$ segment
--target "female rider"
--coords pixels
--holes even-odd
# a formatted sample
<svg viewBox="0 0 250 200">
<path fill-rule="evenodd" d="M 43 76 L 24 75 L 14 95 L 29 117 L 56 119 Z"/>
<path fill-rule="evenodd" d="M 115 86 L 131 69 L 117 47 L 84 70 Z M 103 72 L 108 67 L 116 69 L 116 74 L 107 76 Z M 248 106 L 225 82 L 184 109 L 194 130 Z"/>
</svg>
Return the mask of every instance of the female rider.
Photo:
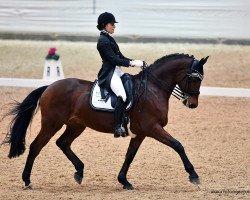
<svg viewBox="0 0 250 200">
<path fill-rule="evenodd" d="M 120 77 L 124 74 L 123 73 L 120 66 L 129 67 L 129 66 L 138 67 L 143 67 L 143 61 L 139 60 L 134 60 L 127 58 L 120 52 L 119 47 L 114 39 L 110 34 L 113 34 L 116 27 L 114 23 L 118 23 L 115 18 L 113 14 L 106 12 L 103 13 L 98 16 L 97 24 L 98 22 L 97 28 L 101 31 L 100 34 L 97 45 L 97 49 L 102 59 L 102 66 L 98 74 L 98 83 L 100 87 L 105 87 L 112 90 L 116 94 L 117 98 L 117 102 L 115 106 L 114 114 L 115 120 L 115 126 L 114 137 L 119 137 L 122 135 L 122 131 L 121 127 L 123 114 L 125 109 L 126 95 L 122 82 Z"/>
</svg>

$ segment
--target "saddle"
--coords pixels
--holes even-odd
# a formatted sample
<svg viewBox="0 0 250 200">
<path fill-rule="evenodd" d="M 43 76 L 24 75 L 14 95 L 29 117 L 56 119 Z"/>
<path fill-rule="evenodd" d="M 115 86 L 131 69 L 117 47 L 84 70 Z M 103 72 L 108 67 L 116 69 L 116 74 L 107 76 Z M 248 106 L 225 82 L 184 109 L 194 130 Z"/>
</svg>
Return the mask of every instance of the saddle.
<svg viewBox="0 0 250 200">
<path fill-rule="evenodd" d="M 111 112 L 114 112 L 115 105 L 117 100 L 117 96 L 110 90 L 104 87 L 99 87 L 98 82 L 98 80 L 95 80 L 95 81 L 92 88 L 90 98 L 90 103 L 91 107 L 95 110 Z M 121 78 L 126 94 L 127 98 L 125 103 L 126 105 L 126 111 L 127 111 L 131 108 L 133 103 L 134 85 L 134 79 L 132 75 L 126 73 L 121 76 Z"/>
</svg>

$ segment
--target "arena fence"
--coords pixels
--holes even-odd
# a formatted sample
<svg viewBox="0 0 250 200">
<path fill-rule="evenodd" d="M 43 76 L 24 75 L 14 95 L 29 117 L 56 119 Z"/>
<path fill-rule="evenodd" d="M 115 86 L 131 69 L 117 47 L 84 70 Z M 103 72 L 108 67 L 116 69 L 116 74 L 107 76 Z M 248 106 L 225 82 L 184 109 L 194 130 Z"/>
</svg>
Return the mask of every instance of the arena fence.
<svg viewBox="0 0 250 200">
<path fill-rule="evenodd" d="M 213 87 L 201 87 L 201 95 L 210 96 L 216 96 L 235 97 L 250 97 L 250 89 L 237 88 L 233 88 Z M 35 88 L 40 87 L 45 85 L 49 85 L 58 80 L 54 80 L 34 79 L 30 79 L 10 78 L 0 78 L 0 86 L 11 87 L 22 87 Z"/>
</svg>

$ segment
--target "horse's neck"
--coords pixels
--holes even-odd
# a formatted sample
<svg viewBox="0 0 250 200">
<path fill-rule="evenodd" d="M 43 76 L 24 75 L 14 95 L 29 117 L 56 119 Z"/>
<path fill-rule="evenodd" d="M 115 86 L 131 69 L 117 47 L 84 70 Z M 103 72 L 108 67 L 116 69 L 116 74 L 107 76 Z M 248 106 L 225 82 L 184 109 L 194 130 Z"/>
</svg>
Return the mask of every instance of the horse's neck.
<svg viewBox="0 0 250 200">
<path fill-rule="evenodd" d="M 182 75 L 188 68 L 189 60 L 188 60 L 185 58 L 182 59 L 178 59 L 166 62 L 161 65 L 154 67 L 153 65 L 152 70 L 152 72 L 156 77 L 174 87 Z M 191 63 L 191 60 L 190 61 Z"/>
<path fill-rule="evenodd" d="M 153 75 L 161 82 L 166 84 L 172 87 L 175 85 L 174 81 L 175 79 L 176 69 L 178 66 L 179 65 L 175 62 L 167 62 L 169 63 L 164 63 L 161 65 L 153 67 L 152 70 L 151 69 Z"/>
</svg>

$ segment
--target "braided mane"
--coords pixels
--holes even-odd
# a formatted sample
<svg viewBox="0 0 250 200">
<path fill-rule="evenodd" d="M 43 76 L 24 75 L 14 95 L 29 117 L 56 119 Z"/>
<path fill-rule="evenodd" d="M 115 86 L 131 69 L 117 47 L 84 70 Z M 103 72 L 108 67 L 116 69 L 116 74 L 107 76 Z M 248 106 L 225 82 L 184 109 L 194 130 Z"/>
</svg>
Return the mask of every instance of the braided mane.
<svg viewBox="0 0 250 200">
<path fill-rule="evenodd" d="M 194 59 L 194 56 L 192 55 L 181 53 L 183 54 L 176 53 L 174 54 L 172 54 L 164 56 L 156 60 L 153 64 L 159 64 L 164 61 L 170 61 L 168 60 L 178 59 L 183 57 L 190 58 Z"/>
<path fill-rule="evenodd" d="M 154 67 L 154 65 L 159 65 L 163 63 L 163 62 L 167 62 L 172 60 L 184 58 L 190 58 L 195 59 L 193 55 L 186 54 L 182 53 L 183 54 L 177 53 L 172 54 L 166 55 L 158 59 L 153 63 L 148 66 L 149 67 L 145 69 L 148 69 Z M 138 75 L 141 75 L 142 74 L 144 70 L 140 71 Z"/>
</svg>

